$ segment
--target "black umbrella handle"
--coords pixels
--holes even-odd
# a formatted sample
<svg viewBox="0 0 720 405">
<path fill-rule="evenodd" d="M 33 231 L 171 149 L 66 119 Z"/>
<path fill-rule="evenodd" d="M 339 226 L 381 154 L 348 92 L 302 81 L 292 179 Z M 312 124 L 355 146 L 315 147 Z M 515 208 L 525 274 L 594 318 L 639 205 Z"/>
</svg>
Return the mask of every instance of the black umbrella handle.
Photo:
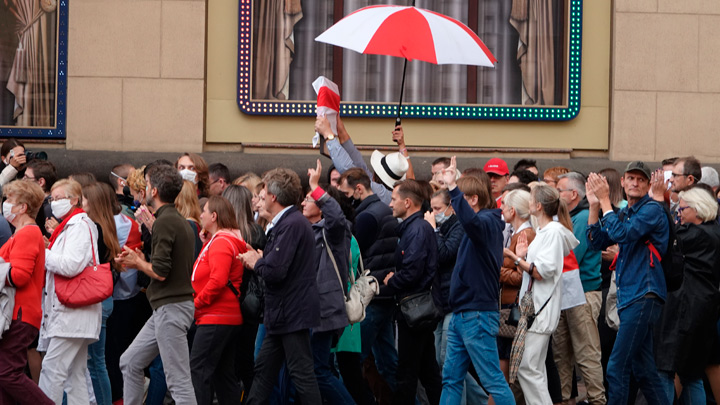
<svg viewBox="0 0 720 405">
<path fill-rule="evenodd" d="M 404 64 L 402 80 L 401 84 L 401 88 L 399 104 L 398 109 L 395 125 L 395 127 L 400 126 L 401 124 L 402 103 L 403 99 L 404 87 L 406 73 L 408 60 L 406 59 L 405 58 Z"/>
</svg>

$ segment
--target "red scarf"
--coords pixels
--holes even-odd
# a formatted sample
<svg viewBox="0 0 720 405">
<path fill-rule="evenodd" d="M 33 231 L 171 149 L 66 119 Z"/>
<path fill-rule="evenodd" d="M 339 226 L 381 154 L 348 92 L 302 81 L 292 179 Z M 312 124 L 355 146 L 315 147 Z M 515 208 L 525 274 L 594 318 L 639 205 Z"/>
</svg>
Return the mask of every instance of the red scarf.
<svg viewBox="0 0 720 405">
<path fill-rule="evenodd" d="M 65 226 L 72 217 L 78 214 L 84 213 L 83 208 L 75 208 L 54 230 L 49 240 L 49 244 L 48 249 L 51 249 L 55 241 L 59 235 L 63 230 Z"/>
</svg>

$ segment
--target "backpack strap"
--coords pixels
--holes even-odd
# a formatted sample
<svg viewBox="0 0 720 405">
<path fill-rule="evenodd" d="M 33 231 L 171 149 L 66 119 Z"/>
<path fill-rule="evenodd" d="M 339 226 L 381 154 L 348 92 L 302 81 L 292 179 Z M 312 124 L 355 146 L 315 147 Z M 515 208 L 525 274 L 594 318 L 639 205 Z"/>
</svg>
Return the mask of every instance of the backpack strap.
<svg viewBox="0 0 720 405">
<path fill-rule="evenodd" d="M 654 256 L 658 258 L 657 259 L 661 261 L 662 259 L 661 255 L 660 254 L 653 244 L 648 240 L 645 243 L 648 248 L 650 252 L 650 267 L 655 267 Z"/>
</svg>

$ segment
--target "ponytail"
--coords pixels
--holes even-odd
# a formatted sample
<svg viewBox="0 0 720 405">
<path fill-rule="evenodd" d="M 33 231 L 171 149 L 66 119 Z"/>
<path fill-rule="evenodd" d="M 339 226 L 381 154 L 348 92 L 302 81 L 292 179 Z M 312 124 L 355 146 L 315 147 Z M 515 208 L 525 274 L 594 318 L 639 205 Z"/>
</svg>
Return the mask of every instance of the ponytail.
<svg viewBox="0 0 720 405">
<path fill-rule="evenodd" d="M 558 217 L 558 221 L 569 230 L 572 232 L 573 230 L 573 226 L 570 215 L 568 210 L 567 205 L 564 200 L 560 199 L 560 203 L 558 209 L 557 215 Z"/>
</svg>

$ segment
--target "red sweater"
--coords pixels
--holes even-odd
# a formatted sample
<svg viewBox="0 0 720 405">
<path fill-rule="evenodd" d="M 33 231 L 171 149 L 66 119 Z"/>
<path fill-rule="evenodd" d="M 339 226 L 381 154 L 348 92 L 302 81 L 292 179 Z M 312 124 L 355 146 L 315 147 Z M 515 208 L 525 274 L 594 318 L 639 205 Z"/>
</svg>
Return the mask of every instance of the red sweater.
<svg viewBox="0 0 720 405">
<path fill-rule="evenodd" d="M 242 263 L 236 258 L 239 253 L 243 253 L 247 251 L 246 243 L 238 237 L 227 232 L 218 232 L 215 237 L 205 244 L 202 251 L 195 264 L 192 277 L 192 285 L 195 292 L 194 296 L 196 325 L 209 324 L 234 325 L 243 324 L 238 299 L 227 285 L 229 279 L 239 292 L 243 273 Z"/>
<path fill-rule="evenodd" d="M 45 247 L 42 234 L 38 226 L 28 225 L 16 232 L 0 249 L 0 257 L 11 264 L 11 269 L 8 278 L 16 288 L 15 303 L 12 320 L 20 320 L 39 329 L 41 325 L 42 313 L 41 305 L 43 288 L 45 276 Z"/>
</svg>

